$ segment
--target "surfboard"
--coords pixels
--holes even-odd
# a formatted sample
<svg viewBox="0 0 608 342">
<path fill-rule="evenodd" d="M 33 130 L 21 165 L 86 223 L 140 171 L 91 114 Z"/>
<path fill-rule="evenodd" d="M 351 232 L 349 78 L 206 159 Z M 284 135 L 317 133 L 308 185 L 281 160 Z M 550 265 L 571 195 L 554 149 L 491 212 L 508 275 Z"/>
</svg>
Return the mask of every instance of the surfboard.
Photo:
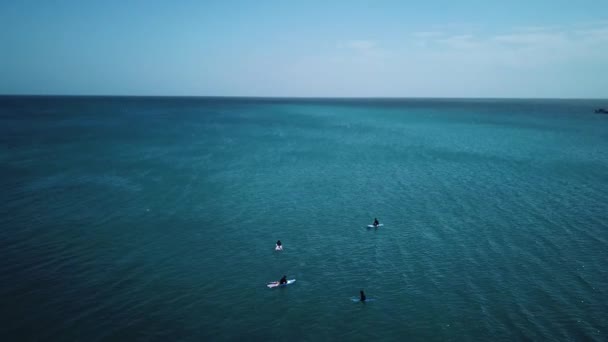
<svg viewBox="0 0 608 342">
<path fill-rule="evenodd" d="M 267 287 L 270 288 L 283 287 L 292 284 L 297 280 L 295 279 L 290 279 L 292 280 L 288 280 L 286 284 L 279 285 L 278 282 L 275 282 L 267 284 Z"/>
<path fill-rule="evenodd" d="M 381 223 L 377 226 L 373 226 L 375 225 L 371 224 L 366 227 L 370 228 L 374 228 L 381 227 L 384 225 Z"/>
<path fill-rule="evenodd" d="M 360 302 L 360 297 L 353 297 L 352 296 L 351 301 L 356 302 Z M 376 300 L 373 298 L 366 298 L 365 302 L 371 302 Z"/>
<path fill-rule="evenodd" d="M 277 251 L 282 251 L 283 249 L 282 245 L 280 246 L 276 246 L 275 249 Z"/>
</svg>

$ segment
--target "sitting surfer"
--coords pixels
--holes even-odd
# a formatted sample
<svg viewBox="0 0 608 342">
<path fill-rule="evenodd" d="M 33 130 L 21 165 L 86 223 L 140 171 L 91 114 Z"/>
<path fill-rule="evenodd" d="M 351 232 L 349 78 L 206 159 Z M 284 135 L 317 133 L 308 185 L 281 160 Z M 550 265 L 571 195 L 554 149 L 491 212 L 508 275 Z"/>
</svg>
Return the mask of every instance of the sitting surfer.
<svg viewBox="0 0 608 342">
<path fill-rule="evenodd" d="M 378 227 L 379 226 L 379 222 L 377 218 L 375 218 L 373 224 L 374 227 Z"/>
<path fill-rule="evenodd" d="M 276 243 L 276 245 L 275 249 L 277 250 L 281 250 L 283 249 L 282 244 L 280 240 L 279 239 Z"/>
<path fill-rule="evenodd" d="M 287 284 L 287 282 L 286 275 L 285 275 L 280 279 L 279 284 L 280 285 Z"/>
<path fill-rule="evenodd" d="M 366 301 L 366 297 L 364 292 L 362 289 L 360 292 L 360 300 L 361 302 L 365 302 Z"/>
</svg>

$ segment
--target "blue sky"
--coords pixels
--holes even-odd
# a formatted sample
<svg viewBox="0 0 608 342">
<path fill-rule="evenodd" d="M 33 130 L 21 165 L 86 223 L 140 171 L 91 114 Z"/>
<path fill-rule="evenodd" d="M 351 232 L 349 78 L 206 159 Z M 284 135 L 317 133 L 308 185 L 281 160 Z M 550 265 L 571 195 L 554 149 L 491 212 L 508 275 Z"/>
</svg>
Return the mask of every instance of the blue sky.
<svg viewBox="0 0 608 342">
<path fill-rule="evenodd" d="M 608 1 L 520 1 L 305 1 L 299 2 L 275 1 L 14 1 L 0 1 L 0 94 L 56 94 L 262 96 L 479 97 L 529 97 L 608 98 Z"/>
</svg>

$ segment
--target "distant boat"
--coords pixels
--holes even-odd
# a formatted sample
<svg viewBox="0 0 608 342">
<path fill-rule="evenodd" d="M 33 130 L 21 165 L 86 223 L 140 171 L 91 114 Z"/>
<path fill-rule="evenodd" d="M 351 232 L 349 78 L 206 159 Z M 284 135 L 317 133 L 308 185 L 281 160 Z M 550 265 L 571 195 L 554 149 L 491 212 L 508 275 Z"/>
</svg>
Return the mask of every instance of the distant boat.
<svg viewBox="0 0 608 342">
<path fill-rule="evenodd" d="M 603 108 L 598 108 L 600 109 L 596 109 L 595 112 L 595 113 L 602 114 L 608 114 L 608 110 Z"/>
</svg>

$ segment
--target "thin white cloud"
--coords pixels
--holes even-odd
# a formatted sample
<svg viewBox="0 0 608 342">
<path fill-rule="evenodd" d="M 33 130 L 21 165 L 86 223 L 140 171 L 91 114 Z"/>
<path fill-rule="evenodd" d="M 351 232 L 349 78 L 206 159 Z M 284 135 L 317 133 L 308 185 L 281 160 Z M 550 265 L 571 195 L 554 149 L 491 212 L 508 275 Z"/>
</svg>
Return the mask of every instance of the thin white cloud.
<svg viewBox="0 0 608 342">
<path fill-rule="evenodd" d="M 479 43 L 472 35 L 466 34 L 464 35 L 455 35 L 443 38 L 437 39 L 434 41 L 436 42 L 449 47 L 457 49 L 467 49 L 472 48 L 478 45 Z"/>
<path fill-rule="evenodd" d="M 582 30 L 576 30 L 576 34 L 580 36 L 580 38 L 586 41 L 608 42 L 608 23 L 605 27 L 599 27 Z"/>
<path fill-rule="evenodd" d="M 497 70 L 502 68 L 531 72 L 530 77 L 537 71 L 553 69 L 555 73 L 561 73 L 574 68 L 578 65 L 588 65 L 593 64 L 598 71 L 605 70 L 608 64 L 602 61 L 608 51 L 608 25 L 587 25 L 583 26 L 557 27 L 535 27 L 515 28 L 509 31 L 487 36 L 465 34 L 446 37 L 428 39 L 427 49 L 419 53 L 423 55 L 433 55 L 435 62 L 445 65 L 451 65 L 452 69 L 461 68 L 466 66 L 474 70 Z M 433 48 L 440 48 L 440 54 Z"/>
<path fill-rule="evenodd" d="M 339 45 L 339 46 L 357 50 L 370 50 L 376 47 L 376 43 L 374 41 L 368 40 L 352 40 L 343 43 Z"/>
<path fill-rule="evenodd" d="M 525 32 L 523 33 L 517 33 L 497 35 L 491 38 L 492 41 L 499 43 L 509 44 L 532 45 L 545 45 L 550 44 L 552 45 L 565 43 L 567 39 L 562 32 L 531 32 L 529 33 Z"/>
<path fill-rule="evenodd" d="M 602 24 L 594 23 L 590 23 L 568 26 L 529 26 L 517 27 L 505 32 L 498 33 L 490 36 L 472 33 L 467 29 L 464 34 L 452 29 L 449 35 L 443 31 L 419 31 L 411 33 L 410 37 L 417 41 L 423 41 L 427 43 L 437 43 L 454 47 L 455 48 L 470 47 L 474 45 L 482 45 L 492 43 L 517 44 L 551 44 L 562 43 L 568 41 L 578 41 L 582 39 L 591 39 L 600 41 L 608 38 L 608 22 Z"/>
<path fill-rule="evenodd" d="M 440 31 L 418 31 L 420 32 L 415 32 L 411 34 L 412 37 L 420 39 L 426 39 L 435 38 L 439 37 L 444 36 L 444 33 Z"/>
</svg>

